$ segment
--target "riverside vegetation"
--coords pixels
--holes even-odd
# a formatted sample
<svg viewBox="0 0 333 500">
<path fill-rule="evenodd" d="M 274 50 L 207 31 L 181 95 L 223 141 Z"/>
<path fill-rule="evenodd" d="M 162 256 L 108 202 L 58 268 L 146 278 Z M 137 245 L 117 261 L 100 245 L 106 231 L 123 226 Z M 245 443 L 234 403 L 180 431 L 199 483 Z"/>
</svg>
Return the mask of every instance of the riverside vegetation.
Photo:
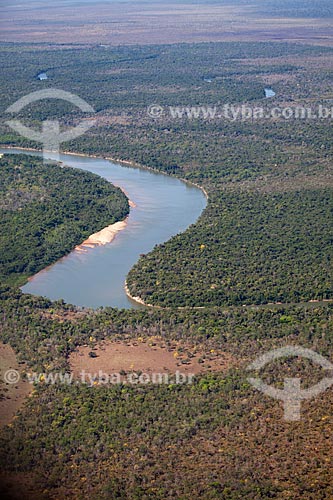
<svg viewBox="0 0 333 500">
<path fill-rule="evenodd" d="M 16 252 L 14 238 L 10 247 L 26 266 L 12 268 L 8 258 L 2 273 L 1 339 L 11 344 L 30 371 L 69 371 L 68 357 L 81 344 L 94 345 L 105 338 L 176 342 L 184 361 L 199 349 L 205 362 L 222 350 L 233 354 L 238 364 L 225 372 L 196 375 L 193 385 L 91 387 L 37 384 L 29 401 L 1 435 L 1 457 L 7 490 L 16 490 L 17 497 L 28 497 L 28 484 L 34 483 L 32 498 L 41 498 L 160 499 L 327 499 L 332 497 L 332 417 L 327 409 L 332 405 L 332 391 L 302 405 L 302 421 L 291 425 L 283 421 L 280 404 L 255 392 L 247 381 L 246 364 L 269 349 L 292 344 L 309 347 L 329 358 L 332 351 L 332 304 L 309 300 L 332 299 L 332 148 L 330 120 L 268 120 L 240 121 L 170 118 L 166 107 L 233 103 L 275 107 L 275 100 L 264 100 L 264 87 L 272 85 L 280 102 L 289 105 L 330 105 L 332 49 L 279 43 L 212 43 L 208 44 L 114 48 L 74 46 L 3 45 L 1 82 L 5 107 L 26 93 L 50 86 L 76 93 L 96 107 L 97 126 L 74 142 L 63 145 L 66 150 L 110 156 L 143 164 L 201 184 L 209 194 L 208 206 L 197 224 L 141 258 L 127 279 L 131 292 L 154 304 L 168 308 L 122 311 L 108 308 L 98 311 L 79 311 L 72 306 L 22 294 L 14 284 L 42 265 L 36 239 Z M 112 192 L 109 217 L 120 218 L 128 207 L 120 193 L 107 186 L 100 200 L 96 193 L 99 180 L 57 167 L 45 190 L 40 161 L 19 157 L 19 164 L 37 172 L 20 192 L 17 177 L 2 188 L 1 197 L 8 202 L 8 193 L 21 192 L 5 210 L 9 232 L 15 227 L 18 209 L 39 214 L 40 197 L 63 199 L 63 226 L 67 226 L 68 188 L 77 176 L 85 189 L 72 191 L 75 199 L 71 214 L 77 218 L 77 235 L 100 220 L 99 203 Z M 44 101 L 22 112 L 20 118 L 35 128 L 45 117 L 56 116 L 68 127 L 81 117 L 68 104 Z M 320 374 L 311 364 L 289 361 L 272 364 L 264 370 L 267 381 L 283 381 L 283 374 L 302 376 L 304 383 L 311 386 Z M 0 141 L 6 145 L 37 146 L 1 125 Z M 164 116 L 153 119 L 146 112 L 152 102 L 165 106 Z M 66 241 L 67 246 L 56 246 L 50 260 L 77 242 Z M 45 69 L 50 79 L 41 83 L 34 76 Z M 44 227 L 42 214 L 35 219 L 36 234 Z M 89 198 L 96 208 L 89 215 L 84 211 Z M 18 160 L 3 158 L 6 168 Z M 59 187 L 58 174 L 69 180 Z M 52 239 L 52 217 L 46 234 Z"/>
<path fill-rule="evenodd" d="M 2 225 L 0 240 L 1 261 L 0 268 L 0 277 L 2 281 L 8 279 L 13 282 L 16 278 L 22 283 L 26 277 L 39 271 L 69 252 L 91 234 L 115 222 L 123 219 L 128 215 L 129 207 L 126 197 L 119 188 L 115 188 L 108 182 L 93 174 L 58 165 L 43 165 L 42 161 L 25 155 L 5 155 L 0 160 L 0 206 Z"/>
</svg>

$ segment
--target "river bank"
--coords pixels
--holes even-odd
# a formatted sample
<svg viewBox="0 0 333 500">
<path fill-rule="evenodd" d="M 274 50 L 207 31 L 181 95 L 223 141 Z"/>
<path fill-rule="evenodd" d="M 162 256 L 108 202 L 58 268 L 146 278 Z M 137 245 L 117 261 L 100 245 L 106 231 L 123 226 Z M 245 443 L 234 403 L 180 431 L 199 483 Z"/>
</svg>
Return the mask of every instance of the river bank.
<svg viewBox="0 0 333 500">
<path fill-rule="evenodd" d="M 141 255 L 149 253 L 156 245 L 164 243 L 177 234 L 181 234 L 198 219 L 207 204 L 207 192 L 192 182 L 172 176 L 138 164 L 113 158 L 69 152 L 70 154 L 60 153 L 59 161 L 71 167 L 89 171 L 102 177 L 121 189 L 127 197 L 131 208 L 128 218 L 92 234 L 69 254 L 36 275 L 30 278 L 28 284 L 22 287 L 22 292 L 45 296 L 52 300 L 62 299 L 74 305 L 89 308 L 107 307 L 130 308 L 145 307 L 137 300 L 133 301 L 124 288 L 126 277 Z M 41 151 L 7 147 L 1 152 L 41 155 Z M 50 154 L 50 160 L 55 157 Z"/>
<path fill-rule="evenodd" d="M 74 251 L 84 252 L 89 248 L 95 248 L 93 247 L 109 244 L 111 243 L 119 232 L 126 228 L 127 224 L 128 217 L 123 221 L 119 221 L 102 229 L 102 230 L 91 235 L 81 244 L 75 247 Z"/>
<path fill-rule="evenodd" d="M 127 160 L 122 159 L 109 156 L 86 154 L 68 151 L 63 151 L 59 154 L 75 156 L 83 158 L 89 158 L 105 160 L 134 168 L 142 169 L 145 170 L 169 177 L 173 177 L 189 185 L 197 188 L 201 190 L 205 196 L 208 202 L 209 196 L 207 190 L 202 186 L 196 183 L 185 178 L 179 177 L 159 170 L 149 166 L 143 165 L 133 161 Z M 42 154 L 43 152 L 42 150 L 31 148 L 27 148 L 18 146 L 14 146 L 0 145 L 0 149 L 9 149 L 7 150 L 15 149 Z M 131 203 L 135 203 L 129 200 L 130 206 L 132 206 Z M 126 195 L 127 197 L 127 192 L 123 191 Z"/>
</svg>

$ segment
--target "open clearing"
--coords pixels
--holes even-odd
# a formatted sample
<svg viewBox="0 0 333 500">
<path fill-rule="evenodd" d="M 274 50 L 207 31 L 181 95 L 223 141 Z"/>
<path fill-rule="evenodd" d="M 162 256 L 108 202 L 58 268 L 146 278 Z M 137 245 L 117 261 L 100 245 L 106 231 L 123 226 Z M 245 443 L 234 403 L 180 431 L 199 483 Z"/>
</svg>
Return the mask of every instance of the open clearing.
<svg viewBox="0 0 333 500">
<path fill-rule="evenodd" d="M 278 17 L 262 12 L 260 4 L 242 5 L 222 5 L 185 2 L 165 4 L 156 0 L 151 2 L 94 2 L 74 3 L 68 2 L 55 6 L 54 4 L 34 1 L 28 3 L 14 2 L 3 6 L 0 10 L 2 41 L 29 42 L 79 43 L 111 45 L 152 44 L 210 41 L 288 41 L 332 46 L 333 38 L 333 27 L 330 19 L 322 18 L 306 18 Z"/>
<path fill-rule="evenodd" d="M 19 382 L 15 384 L 9 384 L 4 381 L 4 374 L 9 370 L 16 370 L 20 372 L 21 370 L 18 364 L 15 353 L 9 345 L 0 343 L 0 427 L 1 427 L 9 423 L 33 387 L 26 381 L 19 380 Z"/>
<path fill-rule="evenodd" d="M 229 368 L 237 364 L 236 360 L 227 352 L 220 353 L 213 351 L 206 354 L 183 348 L 177 349 L 176 345 L 171 346 L 167 346 L 161 342 L 140 342 L 104 341 L 93 348 L 87 345 L 80 347 L 70 357 L 70 363 L 71 369 L 75 376 L 79 376 L 83 370 L 89 373 L 96 374 L 100 371 L 109 375 L 123 371 L 127 372 L 162 373 L 174 373 L 178 371 L 185 374 L 187 373 L 196 374 L 206 371 L 221 371 Z M 91 352 L 95 357 L 91 358 Z"/>
</svg>

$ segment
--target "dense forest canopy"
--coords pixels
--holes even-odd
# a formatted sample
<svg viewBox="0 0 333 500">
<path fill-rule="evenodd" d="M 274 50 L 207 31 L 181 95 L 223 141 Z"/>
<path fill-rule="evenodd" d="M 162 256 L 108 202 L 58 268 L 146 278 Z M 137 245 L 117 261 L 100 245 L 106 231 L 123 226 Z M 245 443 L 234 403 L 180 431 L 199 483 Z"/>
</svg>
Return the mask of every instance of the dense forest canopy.
<svg viewBox="0 0 333 500">
<path fill-rule="evenodd" d="M 6 97 L 8 104 L 25 92 L 54 86 L 76 93 L 96 109 L 97 126 L 81 137 L 62 146 L 73 151 L 107 155 L 137 162 L 202 184 L 208 192 L 210 202 L 199 223 L 140 261 L 131 272 L 128 281 L 131 293 L 155 305 L 174 306 L 203 306 L 276 302 L 294 302 L 332 298 L 332 226 L 326 222 L 332 218 L 331 120 L 281 119 L 238 120 L 173 118 L 167 111 L 172 106 L 222 106 L 228 102 L 232 105 L 263 106 L 268 112 L 278 104 L 276 98 L 264 99 L 264 87 L 272 87 L 280 100 L 291 106 L 329 106 L 331 74 L 326 62 L 333 54 L 329 48 L 271 43 L 229 43 L 140 47 L 100 48 L 73 47 L 62 50 L 34 48 L 26 44 L 19 50 L 7 43 L 2 54 L 3 84 L 8 90 Z M 73 106 L 60 100 L 43 100 L 26 108 L 19 116 L 36 128 L 51 113 L 68 126 L 80 117 Z M 15 135 L 8 127 L 1 126 L 1 142 L 8 144 L 33 145 L 29 140 Z M 154 103 L 162 107 L 165 113 L 159 118 L 150 117 L 146 110 Z M 41 69 L 47 71 L 49 81 L 38 81 L 36 76 Z M 24 60 L 24 71 L 17 75 Z M 12 64 L 12 54 L 16 56 L 16 65 Z"/>
<path fill-rule="evenodd" d="M 43 165 L 42 160 L 23 155 L 4 155 L 0 160 L 0 212 L 2 227 L 0 238 L 0 251 L 1 255 L 0 276 L 2 283 L 17 280 L 22 283 L 25 278 L 44 268 L 66 254 L 92 234 L 117 221 L 124 219 L 129 210 L 127 199 L 120 189 L 114 187 L 108 182 L 95 175 L 60 165 Z"/>
<path fill-rule="evenodd" d="M 333 214 L 333 189 L 300 190 L 290 192 L 269 194 L 258 193 L 226 192 L 212 198 L 204 219 L 184 235 L 177 236 L 147 256 L 142 257 L 130 273 L 128 283 L 135 296 L 141 296 L 148 303 L 166 306 L 200 306 L 244 304 L 275 302 L 294 302 L 333 298 L 332 282 L 333 242 L 332 220 Z M 186 260 L 182 251 L 183 245 L 187 248 Z M 210 223 L 207 229 L 207 219 Z"/>
<path fill-rule="evenodd" d="M 333 329 L 332 303 L 319 301 L 332 298 L 332 120 L 301 120 L 265 119 L 248 121 L 172 118 L 167 107 L 233 104 L 263 106 L 269 110 L 278 105 L 330 106 L 332 97 L 332 49 L 287 43 L 234 43 L 141 46 L 116 48 L 75 44 L 58 47 L 51 44 L 2 44 L 0 85 L 4 95 L 3 109 L 27 93 L 49 87 L 61 88 L 85 98 L 96 110 L 97 125 L 79 139 L 63 145 L 63 149 L 130 160 L 200 184 L 208 193 L 208 207 L 195 225 L 141 258 L 128 277 L 130 291 L 163 308 L 121 311 L 109 308 L 98 311 L 78 311 L 73 306 L 23 294 L 12 284 L 46 263 L 39 247 L 48 239 L 53 245 L 50 260 L 69 250 L 76 241 L 54 237 L 57 224 L 64 231 L 74 224 L 78 239 L 100 223 L 123 217 L 129 209 L 122 193 L 93 176 L 54 166 L 47 176 L 39 160 L 6 156 L 1 160 L 6 174 L 0 189 L 2 217 L 13 249 L 17 228 L 28 243 L 14 253 L 3 243 L 4 263 L 1 292 L 0 339 L 12 345 L 26 370 L 68 372 L 70 354 L 84 344 L 94 350 L 102 339 L 139 343 L 145 340 L 153 345 L 164 342 L 168 350 L 176 343 L 181 365 L 198 352 L 207 365 L 213 357 L 228 353 L 235 361 L 223 371 L 196 375 L 193 385 L 88 387 L 78 383 L 72 386 L 37 384 L 31 397 L 10 426 L 1 432 L 1 461 L 9 482 L 26 495 L 27 476 L 32 481 L 39 498 L 152 499 L 248 499 L 325 500 L 332 497 L 332 390 L 304 404 L 301 422 L 283 423 L 281 405 L 251 389 L 248 382 L 247 364 L 267 350 L 287 345 L 302 345 L 331 358 Z M 82 117 L 74 108 L 61 102 L 43 101 L 24 110 L 18 118 L 37 129 L 50 114 L 59 118 L 64 127 L 73 125 Z M 284 384 L 282 374 L 300 377 L 307 387 L 323 374 L 310 363 L 288 360 L 268 366 L 263 376 L 268 383 Z M 7 126 L 0 124 L 1 144 L 41 147 L 17 135 Z M 146 112 L 151 103 L 163 106 L 164 115 L 156 120 Z M 20 214 L 31 219 L 33 232 L 27 233 Z M 277 98 L 265 99 L 264 88 L 273 88 Z M 36 75 L 45 70 L 49 79 L 40 82 Z M 62 189 L 52 196 L 61 179 Z M 294 7 L 283 2 L 289 12 Z"/>
</svg>

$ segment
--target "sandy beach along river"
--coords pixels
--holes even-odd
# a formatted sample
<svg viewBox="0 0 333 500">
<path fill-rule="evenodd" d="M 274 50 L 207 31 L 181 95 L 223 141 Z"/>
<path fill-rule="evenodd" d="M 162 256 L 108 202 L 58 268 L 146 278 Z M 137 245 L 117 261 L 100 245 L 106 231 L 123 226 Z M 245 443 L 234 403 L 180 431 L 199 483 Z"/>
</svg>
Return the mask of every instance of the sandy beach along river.
<svg viewBox="0 0 333 500">
<path fill-rule="evenodd" d="M 173 236 L 184 231 L 198 219 L 207 202 L 204 192 L 195 186 L 173 177 L 147 169 L 134 167 L 124 163 L 120 164 L 106 159 L 69 154 L 60 154 L 60 160 L 66 165 L 98 174 L 122 189 L 131 201 L 131 210 L 126 220 L 118 222 L 94 234 L 70 253 L 51 266 L 32 277 L 22 290 L 27 293 L 45 296 L 53 300 L 64 299 L 67 303 L 94 308 L 105 306 L 122 308 L 143 307 L 130 299 L 126 294 L 125 286 L 127 274 L 142 254 L 151 251 L 155 245 L 165 242 Z M 3 148 L 0 153 L 23 153 L 37 155 L 41 153 L 11 148 L 7 149 Z"/>
</svg>

